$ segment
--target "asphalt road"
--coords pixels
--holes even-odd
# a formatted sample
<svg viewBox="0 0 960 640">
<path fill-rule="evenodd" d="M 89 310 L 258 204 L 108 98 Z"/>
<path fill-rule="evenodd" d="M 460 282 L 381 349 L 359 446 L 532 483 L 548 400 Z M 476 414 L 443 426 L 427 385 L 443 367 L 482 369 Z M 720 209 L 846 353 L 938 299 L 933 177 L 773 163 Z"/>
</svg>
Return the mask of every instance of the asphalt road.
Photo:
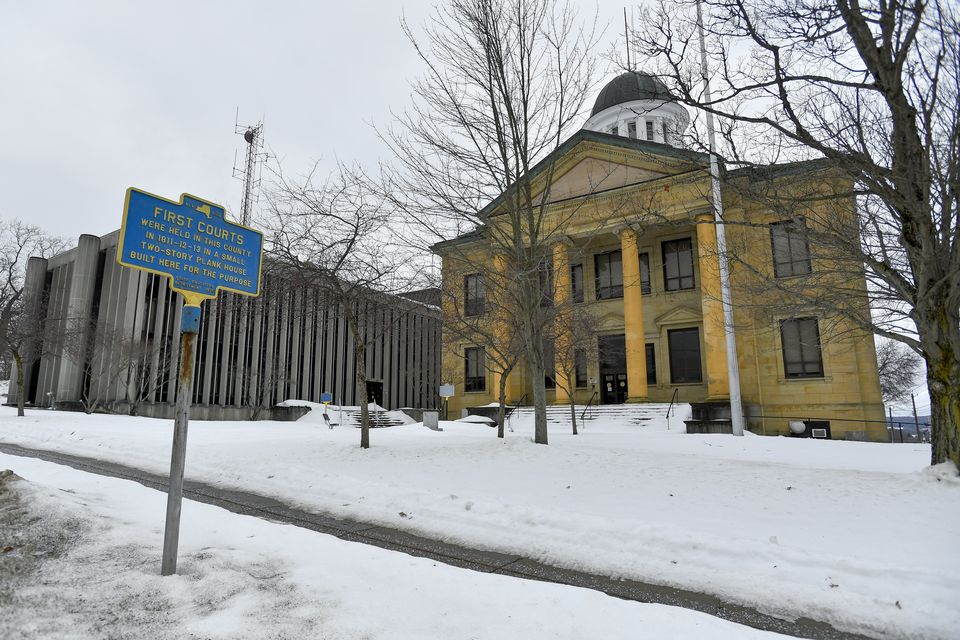
<svg viewBox="0 0 960 640">
<path fill-rule="evenodd" d="M 754 628 L 815 640 L 866 640 L 866 636 L 842 632 L 828 624 L 807 618 L 784 620 L 747 607 L 727 602 L 717 596 L 636 581 L 619 579 L 556 567 L 520 556 L 473 549 L 429 539 L 391 528 L 336 518 L 323 514 L 292 507 L 274 499 L 247 492 L 214 486 L 186 479 L 183 497 L 218 506 L 233 512 L 289 524 L 335 536 L 342 539 L 427 558 L 450 565 L 472 570 L 588 588 L 627 600 L 676 606 L 699 611 Z M 167 477 L 124 465 L 62 453 L 27 448 L 0 442 L 0 452 L 16 456 L 30 457 L 68 466 L 87 472 L 135 481 L 150 488 L 166 491 Z"/>
</svg>

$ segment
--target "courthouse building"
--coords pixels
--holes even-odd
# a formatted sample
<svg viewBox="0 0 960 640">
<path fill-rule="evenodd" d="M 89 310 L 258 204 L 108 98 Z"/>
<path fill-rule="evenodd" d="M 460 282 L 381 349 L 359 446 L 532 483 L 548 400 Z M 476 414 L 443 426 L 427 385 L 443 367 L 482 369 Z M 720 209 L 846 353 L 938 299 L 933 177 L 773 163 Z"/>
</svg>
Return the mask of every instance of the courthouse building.
<svg viewBox="0 0 960 640">
<path fill-rule="evenodd" d="M 38 340 L 27 350 L 24 366 L 26 404 L 72 406 L 87 398 L 121 409 L 138 393 L 144 415 L 166 415 L 174 402 L 179 361 L 179 333 L 182 297 L 169 289 L 169 278 L 117 265 L 116 259 L 119 231 L 102 236 L 82 235 L 76 247 L 48 259 L 30 257 L 24 285 L 28 317 L 36 318 Z M 249 299 L 226 293 L 203 303 L 196 352 L 193 397 L 197 418 L 243 418 L 251 407 L 269 408 L 289 398 L 320 402 L 322 392 L 331 392 L 335 404 L 358 405 L 352 337 L 337 307 L 316 290 L 294 287 L 265 274 L 261 297 Z M 387 408 L 435 406 L 439 376 L 439 311 L 428 295 L 384 296 L 370 310 L 367 330 L 366 371 L 369 399 Z M 8 402 L 17 402 L 16 384 L 11 385 Z M 73 348 L 58 339 L 66 334 Z"/>
<path fill-rule="evenodd" d="M 679 146 L 690 119 L 684 107 L 671 100 L 662 84 L 650 76 L 628 71 L 603 88 L 584 127 L 533 168 L 534 193 L 545 193 L 547 175 L 551 175 L 544 226 L 553 241 L 549 288 L 555 305 L 567 304 L 592 316 L 597 330 L 592 345 L 575 353 L 575 379 L 555 384 L 561 368 L 547 335 L 547 402 L 556 403 L 686 402 L 701 403 L 715 418 L 729 411 L 729 384 L 720 293 L 716 230 L 710 199 L 709 156 Z M 829 339 L 828 319 L 814 312 L 780 312 L 774 304 L 765 308 L 762 299 L 747 299 L 744 269 L 734 269 L 733 284 L 737 351 L 743 403 L 749 429 L 765 433 L 788 433 L 789 422 L 804 421 L 827 437 L 886 440 L 873 336 L 854 327 L 846 327 L 841 341 Z M 496 294 L 483 282 L 490 274 L 475 265 L 498 263 L 483 228 L 434 246 L 442 261 L 444 287 L 443 382 L 455 383 L 454 411 L 497 401 L 499 380 L 482 338 L 471 340 L 469 330 L 448 323 L 475 321 L 493 306 L 483 299 Z M 726 220 L 750 223 L 725 225 L 729 244 L 749 253 L 770 281 L 808 276 L 830 268 L 811 253 L 803 220 L 789 219 L 740 196 L 731 187 L 734 180 L 819 181 L 814 162 L 756 172 L 727 173 L 722 186 Z M 507 401 L 531 400 L 532 379 L 522 360 L 508 376 Z M 864 294 L 853 303 L 869 309 L 863 278 L 849 287 Z M 497 223 L 498 198 L 487 209 L 491 226 Z"/>
</svg>

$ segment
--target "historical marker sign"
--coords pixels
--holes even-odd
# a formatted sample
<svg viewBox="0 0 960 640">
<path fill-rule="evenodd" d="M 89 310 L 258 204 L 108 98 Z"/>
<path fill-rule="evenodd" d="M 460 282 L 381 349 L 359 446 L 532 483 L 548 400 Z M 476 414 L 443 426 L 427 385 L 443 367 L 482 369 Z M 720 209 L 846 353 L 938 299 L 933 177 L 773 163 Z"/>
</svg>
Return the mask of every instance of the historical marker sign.
<svg viewBox="0 0 960 640">
<path fill-rule="evenodd" d="M 176 574 L 187 431 L 193 380 L 194 346 L 200 323 L 200 305 L 204 299 L 213 299 L 222 290 L 253 296 L 259 296 L 263 241 L 262 233 L 225 220 L 223 207 L 188 194 L 182 194 L 179 203 L 133 188 L 126 191 L 117 261 L 121 265 L 169 277 L 171 288 L 183 295 L 184 303 L 181 319 L 181 348 L 168 495 L 161 575 Z"/>
<path fill-rule="evenodd" d="M 122 265 L 170 276 L 171 288 L 183 294 L 187 305 L 196 306 L 204 299 L 215 298 L 219 290 L 254 296 L 259 295 L 263 238 L 262 233 L 226 220 L 223 207 L 188 194 L 182 194 L 179 203 L 130 187 L 126 194 L 117 260 Z"/>
</svg>

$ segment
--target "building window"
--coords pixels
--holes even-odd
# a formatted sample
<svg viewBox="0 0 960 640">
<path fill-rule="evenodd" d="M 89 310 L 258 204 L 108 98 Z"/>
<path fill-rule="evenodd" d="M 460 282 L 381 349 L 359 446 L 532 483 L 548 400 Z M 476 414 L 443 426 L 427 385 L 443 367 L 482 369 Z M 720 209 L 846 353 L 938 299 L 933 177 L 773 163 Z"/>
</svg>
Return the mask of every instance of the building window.
<svg viewBox="0 0 960 640">
<path fill-rule="evenodd" d="M 668 330 L 669 358 L 671 383 L 697 383 L 702 382 L 702 377 L 698 328 Z"/>
<path fill-rule="evenodd" d="M 771 225 L 771 238 L 775 277 L 784 277 L 808 274 L 812 272 L 805 223 L 801 220 L 776 223 Z"/>
<path fill-rule="evenodd" d="M 544 368 L 545 372 L 544 383 L 546 389 L 556 389 L 556 382 L 555 378 L 556 374 L 555 359 L 555 346 L 552 339 L 546 339 L 543 341 L 544 363 Z"/>
<path fill-rule="evenodd" d="M 571 287 L 572 301 L 575 303 L 582 303 L 584 299 L 583 264 L 575 264 L 571 266 Z"/>
<path fill-rule="evenodd" d="M 785 374 L 787 378 L 823 377 L 823 372 L 820 340 L 817 318 L 794 318 L 780 321 L 780 325 Z"/>
<path fill-rule="evenodd" d="M 476 316 L 482 314 L 484 310 L 484 284 L 482 274 L 472 274 L 464 276 L 464 312 L 465 316 Z"/>
<path fill-rule="evenodd" d="M 645 344 L 646 367 L 647 377 L 647 384 L 656 384 L 657 380 L 656 362 L 654 344 Z"/>
<path fill-rule="evenodd" d="M 551 258 L 546 258 L 541 261 L 538 269 L 539 283 L 541 295 L 540 307 L 552 307 L 554 303 L 553 263 Z"/>
<path fill-rule="evenodd" d="M 664 278 L 664 286 L 666 291 L 672 291 L 693 289 L 695 285 L 692 250 L 692 243 L 690 238 L 673 240 L 662 243 Z"/>
<path fill-rule="evenodd" d="M 627 124 L 627 129 L 628 137 L 632 139 L 637 139 L 637 125 L 636 121 L 629 121 Z"/>
<path fill-rule="evenodd" d="M 465 392 L 482 392 L 486 390 L 485 354 L 483 348 L 477 347 L 472 347 L 464 349 L 465 369 Z"/>
<path fill-rule="evenodd" d="M 622 254 L 620 250 L 594 255 L 596 280 L 596 296 L 598 300 L 602 299 L 623 298 Z"/>
<path fill-rule="evenodd" d="M 574 353 L 575 379 L 575 384 L 576 388 L 582 388 L 588 386 L 587 369 L 587 360 L 586 351 L 582 349 L 576 349 Z"/>
<path fill-rule="evenodd" d="M 647 120 L 645 124 L 646 126 L 646 139 L 649 141 L 654 141 L 654 124 L 652 120 Z"/>
<path fill-rule="evenodd" d="M 644 252 L 639 254 L 640 278 L 641 294 L 650 294 L 652 290 L 650 276 L 649 253 Z"/>
<path fill-rule="evenodd" d="M 662 130 L 663 142 L 666 143 L 668 142 L 668 133 L 667 124 L 664 120 L 661 124 L 662 126 Z"/>
<path fill-rule="evenodd" d="M 608 133 L 609 133 L 613 135 L 618 135 L 618 129 L 616 124 L 612 124 L 608 129 Z"/>
</svg>

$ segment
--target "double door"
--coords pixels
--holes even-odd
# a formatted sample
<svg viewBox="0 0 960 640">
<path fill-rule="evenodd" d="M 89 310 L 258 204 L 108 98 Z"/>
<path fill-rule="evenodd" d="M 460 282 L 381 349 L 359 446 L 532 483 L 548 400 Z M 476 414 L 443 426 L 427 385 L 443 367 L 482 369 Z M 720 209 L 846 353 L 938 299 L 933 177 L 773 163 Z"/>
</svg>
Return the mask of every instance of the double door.
<svg viewBox="0 0 960 640">
<path fill-rule="evenodd" d="M 620 372 L 616 373 L 604 373 L 601 377 L 601 404 L 621 404 L 626 402 L 627 398 L 627 376 L 625 372 Z"/>
</svg>

